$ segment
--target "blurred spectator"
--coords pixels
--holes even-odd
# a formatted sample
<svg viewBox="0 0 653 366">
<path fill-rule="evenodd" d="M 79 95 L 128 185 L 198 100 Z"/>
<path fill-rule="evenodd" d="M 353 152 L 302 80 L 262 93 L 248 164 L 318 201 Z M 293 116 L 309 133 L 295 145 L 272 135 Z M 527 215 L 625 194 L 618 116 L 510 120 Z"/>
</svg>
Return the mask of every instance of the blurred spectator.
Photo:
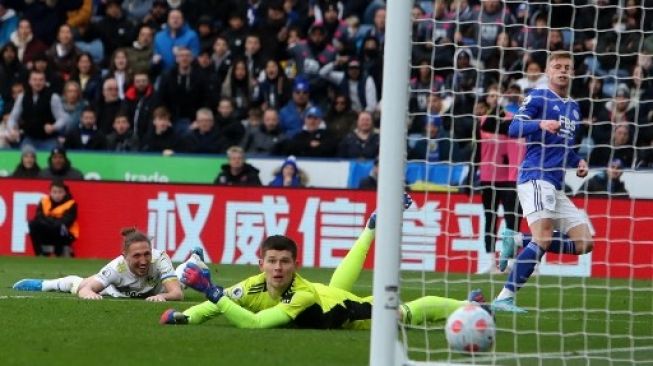
<svg viewBox="0 0 653 366">
<path fill-rule="evenodd" d="M 110 151 L 119 152 L 135 152 L 139 150 L 139 141 L 138 136 L 134 133 L 134 129 L 132 129 L 127 115 L 118 113 L 115 117 L 113 125 L 113 130 L 106 138 L 107 149 Z"/>
<path fill-rule="evenodd" d="M 153 6 L 154 0 L 122 0 L 122 9 L 124 13 L 130 21 L 135 22 L 140 22 L 143 18 L 147 16 Z"/>
<path fill-rule="evenodd" d="M 589 132 L 592 127 L 598 120 L 599 115 L 604 113 L 605 105 L 605 98 L 603 98 L 602 89 L 603 83 L 602 79 L 592 76 L 587 76 L 583 82 L 578 94 L 576 95 L 576 99 L 579 105 L 581 116 L 583 119 L 580 129 L 576 134 L 577 142 L 580 142 L 582 138 L 589 136 Z"/>
<path fill-rule="evenodd" d="M 208 15 L 203 15 L 198 19 L 197 26 L 197 31 L 199 39 L 200 45 L 200 51 L 204 50 L 211 49 L 216 36 L 215 32 L 215 28 L 213 25 L 213 19 Z"/>
<path fill-rule="evenodd" d="M 155 100 L 154 88 L 151 83 L 147 71 L 134 73 L 133 84 L 128 87 L 125 93 L 125 99 L 127 106 L 127 113 L 130 121 L 132 121 L 134 135 L 139 139 L 143 138 L 150 127 L 152 116 L 152 110 Z"/>
<path fill-rule="evenodd" d="M 234 60 L 230 69 L 222 86 L 221 96 L 224 98 L 230 98 L 234 104 L 234 117 L 240 120 L 245 118 L 251 102 L 255 94 L 256 82 L 248 70 L 246 59 L 239 58 Z"/>
<path fill-rule="evenodd" d="M 261 186 L 262 184 L 259 177 L 259 170 L 245 162 L 245 154 L 242 148 L 238 146 L 232 146 L 227 151 L 228 163 L 222 165 L 219 175 L 214 179 L 214 184 L 223 185 L 234 185 L 257 186 Z"/>
<path fill-rule="evenodd" d="M 361 72 L 361 63 L 356 59 L 350 59 L 340 56 L 334 62 L 330 62 L 320 69 L 320 76 L 321 76 L 335 85 L 339 93 L 349 96 L 351 103 L 352 109 L 357 112 L 363 111 L 374 112 L 378 103 L 374 81 L 372 77 Z M 336 70 L 336 67 L 347 66 L 345 71 Z"/>
<path fill-rule="evenodd" d="M 172 155 L 176 152 L 186 152 L 187 146 L 184 140 L 173 131 L 172 124 L 171 115 L 166 107 L 161 106 L 156 108 L 153 112 L 153 128 L 149 129 L 141 143 L 141 150 L 147 152 L 159 152 L 166 156 Z"/>
<path fill-rule="evenodd" d="M 614 127 L 614 131 L 610 140 L 605 143 L 597 143 L 591 152 L 589 162 L 590 166 L 604 166 L 608 164 L 608 162 L 615 158 L 619 158 L 625 166 L 629 168 L 633 166 L 635 151 L 629 126 L 622 124 L 618 124 Z"/>
<path fill-rule="evenodd" d="M 109 78 L 104 81 L 102 88 L 102 95 L 99 100 L 95 103 L 94 107 L 96 114 L 98 127 L 104 134 L 108 134 L 111 130 L 115 116 L 123 107 L 123 103 L 119 96 L 117 79 Z"/>
<path fill-rule="evenodd" d="M 13 134 L 13 131 L 8 128 L 7 119 L 8 121 L 8 114 L 5 114 L 3 110 L 4 108 L 4 101 L 0 96 L 0 149 L 7 148 L 11 147 Z"/>
<path fill-rule="evenodd" d="M 427 101 L 426 109 L 421 113 L 414 116 L 409 127 L 409 134 L 422 134 L 426 126 L 433 117 L 436 116 L 443 121 L 443 128 L 450 127 L 451 124 L 448 117 L 446 119 L 448 123 L 444 123 L 445 121 L 443 115 L 446 109 L 445 102 L 442 97 L 442 93 L 438 92 L 432 92 L 427 96 L 426 103 Z"/>
<path fill-rule="evenodd" d="M 268 57 L 276 59 L 282 59 L 285 52 L 285 48 L 289 39 L 289 27 L 293 22 L 285 11 L 281 2 L 274 1 L 269 2 L 265 16 L 255 27 L 261 38 L 262 52 Z"/>
<path fill-rule="evenodd" d="M 409 133 L 421 133 L 425 124 L 423 115 L 426 114 L 429 107 L 430 95 L 441 91 L 443 85 L 443 81 L 442 77 L 434 73 L 431 66 L 430 60 L 425 58 L 418 61 L 417 67 L 413 69 L 414 75 L 410 82 L 410 91 L 409 110 L 411 114 L 415 116 L 412 124 Z M 440 114 L 440 107 L 437 111 L 433 109 L 433 113 Z"/>
<path fill-rule="evenodd" d="M 150 9 L 147 15 L 142 19 L 142 23 L 147 25 L 155 31 L 158 31 L 164 28 L 166 23 L 169 8 L 168 4 L 166 0 L 154 0 Z"/>
<path fill-rule="evenodd" d="M 289 156 L 276 171 L 273 180 L 267 185 L 274 187 L 306 187 L 306 176 L 298 167 L 294 156 Z"/>
<path fill-rule="evenodd" d="M 11 177 L 18 178 L 38 178 L 41 170 L 36 159 L 36 150 L 30 145 L 23 145 L 21 152 L 21 156 L 20 161 L 11 175 Z"/>
<path fill-rule="evenodd" d="M 111 55 L 109 63 L 109 68 L 108 73 L 104 76 L 103 80 L 112 78 L 116 80 L 118 87 L 118 93 L 119 99 L 124 100 L 125 98 L 125 91 L 132 81 L 132 74 L 125 49 L 119 48 L 114 51 Z"/>
<path fill-rule="evenodd" d="M 632 87 L 630 90 L 630 103 L 629 107 L 633 107 L 638 112 L 636 117 L 639 126 L 638 137 L 636 142 L 638 146 L 648 146 L 653 140 L 653 79 L 650 72 L 646 70 L 643 66 L 638 65 L 633 68 L 632 79 Z"/>
<path fill-rule="evenodd" d="M 537 11 L 530 19 L 529 24 L 523 28 L 521 33 L 517 37 L 519 45 L 523 45 L 527 50 L 541 50 L 547 48 L 548 32 L 550 27 L 548 25 L 548 14 L 544 11 Z"/>
<path fill-rule="evenodd" d="M 76 63 L 76 66 L 71 75 L 69 80 L 76 81 L 80 86 L 82 90 L 82 97 L 88 101 L 94 101 L 101 92 L 101 87 L 103 84 L 100 74 L 96 67 L 90 54 L 86 52 L 79 53 Z"/>
<path fill-rule="evenodd" d="M 79 84 L 75 81 L 69 81 L 65 84 L 64 89 L 62 103 L 63 110 L 67 117 L 66 127 L 63 132 L 64 135 L 68 134 L 79 127 L 82 111 L 89 105 L 87 101 L 83 99 Z"/>
<path fill-rule="evenodd" d="M 371 189 L 376 190 L 378 182 L 379 162 L 378 157 L 374 162 L 373 166 L 368 176 L 362 179 L 359 183 L 358 188 L 361 189 Z"/>
<path fill-rule="evenodd" d="M 79 236 L 79 225 L 77 220 L 78 212 L 78 207 L 67 185 L 61 179 L 53 179 L 50 185 L 49 194 L 41 198 L 36 211 L 35 217 L 28 222 L 29 232 L 35 256 L 50 255 L 52 250 L 57 257 L 66 256 L 73 256 L 71 245 Z"/>
<path fill-rule="evenodd" d="M 33 61 L 33 65 L 32 70 L 44 73 L 46 82 L 46 88 L 47 88 L 54 93 L 60 94 L 63 89 L 64 80 L 60 74 L 53 66 L 51 60 L 47 57 L 45 53 L 41 53 L 43 54 L 36 55 Z"/>
<path fill-rule="evenodd" d="M 262 123 L 263 113 L 259 107 L 254 106 L 249 108 L 247 118 L 242 120 L 241 122 L 245 128 L 245 133 L 247 134 L 254 130 L 259 128 Z"/>
<path fill-rule="evenodd" d="M 322 19 L 319 18 L 316 13 L 316 21 L 323 21 L 327 35 L 327 39 L 332 40 L 333 45 L 337 51 L 343 51 L 352 40 L 351 40 L 347 31 L 347 24 L 341 17 L 341 10 L 338 6 L 343 4 L 338 2 L 331 0 L 324 2 L 323 6 L 317 9 L 322 13 Z"/>
<path fill-rule="evenodd" d="M 65 80 L 70 76 L 76 64 L 77 58 L 81 51 L 75 46 L 72 29 L 69 25 L 64 24 L 59 27 L 57 34 L 56 42 L 46 51 L 46 55 L 49 59 L 50 63 L 58 74 Z"/>
<path fill-rule="evenodd" d="M 385 37 L 385 33 L 386 11 L 385 7 L 380 7 L 374 11 L 372 28 L 368 32 L 365 36 L 368 37 L 372 37 L 376 39 L 380 47 L 380 49 L 384 49 Z"/>
<path fill-rule="evenodd" d="M 303 130 L 298 133 L 288 141 L 287 148 L 289 155 L 305 157 L 335 157 L 337 152 L 337 145 L 338 141 L 324 128 L 324 123 L 322 120 L 322 113 L 318 107 L 311 107 L 306 112 Z"/>
<path fill-rule="evenodd" d="M 487 113 L 479 118 L 480 130 L 478 134 L 480 146 L 480 154 L 477 154 L 481 194 L 485 216 L 485 231 L 484 240 L 486 253 L 494 255 L 497 232 L 499 228 L 497 212 L 499 204 L 503 204 L 505 227 L 518 233 L 520 224 L 516 185 L 518 170 L 524 155 L 524 148 L 519 140 L 509 138 L 508 131 L 512 118 L 511 114 L 505 112 L 498 103 L 500 91 L 498 85 L 494 84 L 488 88 L 488 92 L 485 101 L 489 109 Z M 478 270 L 488 273 L 496 271 L 496 265 L 494 261 L 490 261 L 490 266 Z"/>
<path fill-rule="evenodd" d="M 63 1 L 55 0 L 32 0 L 30 1 L 21 1 L 22 7 L 15 9 L 22 11 L 23 18 L 28 19 L 32 25 L 34 34 L 36 38 L 42 41 L 47 45 L 54 43 L 59 27 L 66 22 L 67 16 L 67 12 L 79 9 L 83 3 L 83 0 L 67 0 Z"/>
<path fill-rule="evenodd" d="M 60 97 L 45 87 L 45 74 L 38 71 L 31 71 L 29 79 L 29 85 L 21 95 L 17 97 L 8 121 L 8 127 L 13 130 L 14 134 L 12 138 L 16 143 L 19 139 L 20 134 L 22 134 L 22 144 L 29 144 L 38 149 L 51 149 L 57 145 L 56 134 L 65 129 L 67 116 L 64 111 Z"/>
<path fill-rule="evenodd" d="M 10 41 L 10 37 L 13 32 L 15 32 L 18 26 L 18 22 L 19 18 L 14 10 L 8 6 L 6 1 L 0 1 L 0 47 L 4 46 L 4 45 Z"/>
<path fill-rule="evenodd" d="M 247 34 L 246 19 L 246 15 L 241 6 L 237 6 L 230 10 L 227 22 L 228 27 L 222 34 L 227 41 L 229 50 L 233 53 L 234 56 L 243 56 L 244 50 L 245 38 Z"/>
<path fill-rule="evenodd" d="M 67 12 L 67 16 L 66 23 L 74 29 L 85 28 L 89 26 L 91 19 L 93 10 L 94 0 L 82 0 L 82 5 L 77 9 L 71 10 Z"/>
<path fill-rule="evenodd" d="M 191 50 L 182 46 L 176 47 L 176 67 L 169 70 L 162 76 L 158 91 L 157 106 L 166 106 L 171 111 L 174 130 L 180 134 L 185 134 L 188 130 L 191 120 L 194 119 L 196 111 L 200 108 L 208 106 L 208 96 L 206 84 L 202 78 L 202 74 L 192 62 L 192 55 Z"/>
<path fill-rule="evenodd" d="M 250 33 L 245 37 L 244 55 L 246 63 L 247 71 L 251 78 L 256 79 L 259 75 L 265 66 L 264 62 L 267 55 L 264 55 L 261 51 L 261 40 L 258 34 L 254 33 Z"/>
<path fill-rule="evenodd" d="M 537 61 L 533 60 L 529 60 L 526 65 L 526 69 L 524 77 L 515 81 L 515 84 L 520 87 L 524 94 L 528 94 L 532 89 L 542 89 L 548 87 L 548 81 L 546 75 L 542 71 L 542 67 Z"/>
<path fill-rule="evenodd" d="M 286 141 L 286 136 L 281 130 L 279 124 L 279 116 L 277 111 L 271 108 L 264 111 L 262 123 L 258 127 L 250 129 L 244 139 L 244 149 L 249 153 L 264 155 L 274 155 Z"/>
<path fill-rule="evenodd" d="M 259 80 L 258 91 L 258 98 L 262 104 L 262 108 L 271 108 L 278 109 L 285 105 L 289 101 L 291 92 L 291 84 L 277 61 L 273 59 L 269 59 L 266 63 L 264 71 L 262 76 Z"/>
<path fill-rule="evenodd" d="M 6 100 L 11 96 L 11 86 L 18 82 L 24 82 L 27 77 L 27 71 L 23 65 L 19 61 L 17 54 L 17 47 L 11 43 L 8 43 L 0 48 L 0 96 Z"/>
<path fill-rule="evenodd" d="M 294 80 L 292 99 L 280 111 L 280 125 L 282 130 L 287 136 L 292 137 L 301 131 L 303 123 L 305 111 L 312 106 L 309 100 L 310 93 L 309 84 L 305 79 L 299 77 Z"/>
<path fill-rule="evenodd" d="M 23 84 L 19 82 L 15 82 L 11 87 L 11 93 L 8 99 L 2 99 L 3 108 L 1 119 L 2 123 L 3 122 L 6 129 L 6 133 L 10 132 L 8 126 L 8 120 L 16 100 L 20 94 L 21 95 L 24 91 L 24 87 Z M 8 137 L 7 135 L 4 137 Z"/>
<path fill-rule="evenodd" d="M 505 91 L 503 96 L 502 103 L 506 112 L 513 114 L 513 115 L 517 113 L 522 103 L 523 99 L 523 95 L 520 87 L 514 83 L 509 85 Z"/>
<path fill-rule="evenodd" d="M 121 0 L 107 0 L 105 3 L 105 15 L 99 21 L 92 23 L 90 32 L 96 33 L 101 40 L 104 48 L 104 57 L 113 55 L 118 48 L 130 46 L 136 35 L 134 25 L 125 15 L 121 7 Z"/>
<path fill-rule="evenodd" d="M 451 141 L 442 127 L 442 117 L 438 115 L 429 116 L 429 120 L 424 127 L 425 131 L 422 135 L 417 137 L 412 148 L 409 146 L 408 159 L 420 160 L 424 160 L 428 162 L 453 161 L 458 153 L 451 148 L 456 146 Z"/>
<path fill-rule="evenodd" d="M 341 141 L 346 135 L 354 129 L 358 116 L 356 112 L 352 110 L 347 95 L 335 95 L 335 98 L 325 117 L 325 121 L 327 128 L 337 141 Z"/>
<path fill-rule="evenodd" d="M 340 142 L 338 152 L 338 157 L 353 159 L 373 159 L 377 157 L 379 152 L 380 137 L 379 133 L 375 130 L 371 113 L 365 111 L 361 111 L 358 116 L 355 129 L 346 135 Z"/>
<path fill-rule="evenodd" d="M 374 80 L 377 91 L 377 96 L 378 100 L 382 100 L 382 87 L 383 59 L 383 55 L 381 51 L 381 47 L 377 39 L 372 36 L 369 36 L 363 39 L 363 45 L 360 51 L 359 58 L 360 61 L 363 66 L 363 70 L 364 74 L 371 76 Z"/>
<path fill-rule="evenodd" d="M 599 194 L 611 196 L 623 196 L 628 197 L 629 193 L 626 189 L 621 177 L 623 173 L 622 169 L 624 164 L 620 159 L 615 158 L 608 164 L 607 169 L 604 170 L 587 179 L 583 184 L 577 193 L 595 194 Z"/>
<path fill-rule="evenodd" d="M 154 57 L 155 63 L 161 62 L 163 69 L 167 71 L 173 68 L 175 64 L 175 59 L 180 49 L 188 49 L 191 53 L 190 59 L 198 55 L 199 51 L 199 39 L 196 32 L 190 28 L 188 24 L 185 24 L 182 12 L 178 10 L 171 10 L 168 15 L 167 26 L 157 33 L 154 39 Z"/>
<path fill-rule="evenodd" d="M 414 33 L 415 41 L 421 42 L 413 46 L 413 59 L 417 60 L 422 59 L 430 60 L 432 57 L 432 66 L 436 68 L 451 68 L 454 52 L 453 37 L 456 26 L 455 21 L 451 18 L 449 10 L 449 3 L 444 0 L 437 0 L 433 2 L 433 13 L 429 17 L 415 22 L 419 28 Z"/>
<path fill-rule="evenodd" d="M 156 71 L 152 64 L 152 60 L 154 52 L 153 47 L 154 30 L 144 23 L 138 28 L 138 35 L 136 39 L 129 48 L 126 49 L 128 64 L 131 70 L 134 74 L 139 73 L 147 73 L 151 76 L 156 76 Z"/>
<path fill-rule="evenodd" d="M 315 23 L 309 28 L 308 37 L 306 41 L 301 41 L 288 45 L 288 51 L 297 68 L 298 75 L 305 77 L 310 86 L 314 98 L 324 98 L 326 95 L 326 82 L 320 81 L 319 74 L 320 68 L 329 63 L 335 60 L 336 54 L 335 50 L 326 37 L 326 31 L 323 24 L 319 23 Z"/>
<path fill-rule="evenodd" d="M 34 56 L 38 54 L 43 53 L 47 50 L 47 46 L 42 41 L 35 37 L 32 31 L 32 27 L 30 21 L 22 18 L 18 24 L 18 28 L 11 36 L 11 42 L 18 48 L 18 59 L 29 69 L 31 69 Z"/>
<path fill-rule="evenodd" d="M 38 177 L 49 179 L 83 180 L 84 178 L 82 173 L 71 165 L 71 161 L 69 160 L 65 148 L 57 147 L 51 150 L 51 153 L 48 159 L 48 167 L 41 170 Z"/>
<path fill-rule="evenodd" d="M 232 56 L 227 39 L 223 36 L 218 36 L 214 41 L 212 50 L 213 52 L 211 56 L 213 70 L 209 74 L 208 81 L 209 79 L 209 90 L 213 98 L 211 102 L 217 101 L 218 96 L 221 92 L 222 85 L 232 65 Z"/>
<path fill-rule="evenodd" d="M 232 100 L 228 98 L 222 98 L 218 104 L 217 110 L 217 114 L 215 119 L 217 128 L 219 132 L 220 140 L 219 152 L 223 153 L 231 146 L 235 146 L 241 143 L 242 140 L 245 135 L 245 128 L 239 119 L 237 119 L 234 114 L 234 106 Z"/>
<path fill-rule="evenodd" d="M 515 42 L 509 33 L 504 31 L 498 35 L 496 45 L 487 49 L 488 57 L 484 63 L 486 83 L 499 83 L 502 85 L 507 85 L 515 79 L 517 75 L 521 73 L 522 69 L 521 62 L 523 58 L 522 49 L 515 47 Z"/>
<path fill-rule="evenodd" d="M 68 133 L 65 137 L 64 148 L 72 150 L 102 150 L 106 149 L 106 136 L 98 129 L 96 115 L 92 108 L 88 107 L 81 113 L 81 117 L 79 125 Z"/>
<path fill-rule="evenodd" d="M 200 108 L 196 113 L 196 118 L 190 127 L 189 139 L 188 143 L 191 152 L 198 153 L 211 153 L 215 154 L 220 153 L 220 139 L 219 132 L 215 125 L 213 112 L 207 108 Z"/>
<path fill-rule="evenodd" d="M 478 22 L 473 23 L 473 35 L 474 43 L 481 47 L 480 59 L 484 62 L 488 60 L 488 56 L 491 56 L 491 52 L 487 52 L 487 48 L 497 44 L 497 38 L 504 30 L 514 37 L 520 28 L 516 23 L 514 16 L 510 12 L 509 8 L 501 0 L 482 0 L 480 10 L 472 15 L 473 19 L 478 19 Z"/>
</svg>

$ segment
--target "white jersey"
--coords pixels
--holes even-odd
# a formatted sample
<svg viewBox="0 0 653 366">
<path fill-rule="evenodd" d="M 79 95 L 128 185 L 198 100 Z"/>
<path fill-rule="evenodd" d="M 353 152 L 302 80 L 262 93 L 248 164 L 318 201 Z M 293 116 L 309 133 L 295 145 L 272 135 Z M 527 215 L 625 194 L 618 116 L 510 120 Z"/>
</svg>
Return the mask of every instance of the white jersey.
<svg viewBox="0 0 653 366">
<path fill-rule="evenodd" d="M 111 286 L 124 296 L 129 297 L 146 297 L 162 293 L 164 289 L 163 282 L 168 280 L 177 279 L 173 265 L 170 258 L 166 253 L 159 250 L 152 249 L 152 259 L 149 270 L 147 275 L 143 277 L 136 276 L 130 270 L 127 263 L 122 255 L 116 258 L 103 267 L 98 274 L 94 275 L 94 278 L 107 288 Z"/>
</svg>

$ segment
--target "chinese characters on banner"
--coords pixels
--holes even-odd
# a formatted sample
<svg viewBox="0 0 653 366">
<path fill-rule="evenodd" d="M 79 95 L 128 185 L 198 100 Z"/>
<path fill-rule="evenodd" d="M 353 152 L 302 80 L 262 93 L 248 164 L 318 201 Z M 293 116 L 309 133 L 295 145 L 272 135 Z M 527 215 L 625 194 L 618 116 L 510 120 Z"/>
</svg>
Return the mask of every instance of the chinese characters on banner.
<svg viewBox="0 0 653 366">
<path fill-rule="evenodd" d="M 268 235 L 287 235 L 298 243 L 300 264 L 304 267 L 332 268 L 338 265 L 357 238 L 374 209 L 376 196 L 374 192 L 352 190 L 248 188 L 189 185 L 156 185 L 114 182 L 71 182 L 70 187 L 79 207 L 80 239 L 74 244 L 76 256 L 83 258 L 114 258 L 121 250 L 120 228 L 135 226 L 153 236 L 153 247 L 167 251 L 174 261 L 183 261 L 193 247 L 200 246 L 204 249 L 207 261 L 225 264 L 258 264 L 258 245 Z M 485 253 L 483 239 L 484 217 L 480 197 L 458 194 L 420 193 L 414 195 L 415 204 L 403 214 L 403 240 L 401 244 L 402 270 L 474 273 L 496 257 Z M 653 278 L 653 242 L 647 234 L 653 221 L 653 202 L 597 198 L 577 201 L 589 216 L 595 233 L 595 247 L 593 253 L 579 257 L 547 255 L 539 268 L 540 274 L 604 277 Z M 47 191 L 48 182 L 5 179 L 0 181 L 0 255 L 31 255 L 31 243 L 28 235 L 27 220 L 33 216 L 40 197 Z M 367 255 L 366 268 L 372 268 L 373 255 Z"/>
</svg>

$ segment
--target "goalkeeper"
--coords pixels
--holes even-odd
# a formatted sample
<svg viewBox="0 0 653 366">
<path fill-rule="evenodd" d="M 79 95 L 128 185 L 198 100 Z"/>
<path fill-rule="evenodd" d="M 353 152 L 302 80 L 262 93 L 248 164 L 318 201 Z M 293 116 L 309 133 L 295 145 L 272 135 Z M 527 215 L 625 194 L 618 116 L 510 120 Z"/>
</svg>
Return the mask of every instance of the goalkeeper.
<svg viewBox="0 0 653 366">
<path fill-rule="evenodd" d="M 341 328 L 350 329 L 370 329 L 373 297 L 359 297 L 351 292 L 363 266 L 367 254 L 374 237 L 376 218 L 374 213 L 368 221 L 367 225 L 349 252 L 334 272 L 328 285 L 308 281 L 296 272 L 297 246 L 291 239 L 281 235 L 267 237 L 261 245 L 260 274 L 248 278 L 228 288 L 212 285 L 208 270 L 202 269 L 195 264 L 188 264 L 182 276 L 183 283 L 205 294 L 208 300 L 181 312 L 169 309 L 162 314 L 160 320 L 161 324 L 199 324 L 219 315 L 225 316 L 231 323 L 240 328 L 273 328 L 290 326 L 325 329 Z M 484 299 L 480 289 L 470 292 L 469 302 L 433 296 L 426 296 L 401 305 L 398 316 L 407 324 L 420 324 L 444 319 L 455 310 L 471 301 L 483 304 Z M 405 195 L 405 207 L 409 207 L 412 202 L 410 196 Z"/>
</svg>

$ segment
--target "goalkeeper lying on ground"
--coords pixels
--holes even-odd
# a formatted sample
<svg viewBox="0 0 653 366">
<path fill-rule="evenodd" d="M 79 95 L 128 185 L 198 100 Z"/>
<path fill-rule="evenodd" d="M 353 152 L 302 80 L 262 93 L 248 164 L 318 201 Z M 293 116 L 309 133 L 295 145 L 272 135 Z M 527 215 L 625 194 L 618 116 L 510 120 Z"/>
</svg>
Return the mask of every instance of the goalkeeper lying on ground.
<svg viewBox="0 0 653 366">
<path fill-rule="evenodd" d="M 374 213 L 365 228 L 349 252 L 334 272 L 328 286 L 306 280 L 296 272 L 297 246 L 292 240 L 284 236 L 269 236 L 261 245 L 261 258 L 259 265 L 262 272 L 228 288 L 212 285 L 209 271 L 191 262 L 187 265 L 181 278 L 183 283 L 205 294 L 208 300 L 181 312 L 169 309 L 162 314 L 160 320 L 161 324 L 199 324 L 221 314 L 238 328 L 271 328 L 289 326 L 308 328 L 323 328 L 370 329 L 373 297 L 360 297 L 352 293 L 352 288 L 360 273 L 370 246 L 374 238 L 375 218 Z M 484 303 L 480 289 L 470 292 L 469 301 L 463 301 L 433 296 L 426 296 L 400 306 L 400 316 L 405 323 L 418 324 L 446 319 L 448 315 L 470 301 Z M 404 207 L 409 207 L 412 201 L 406 194 Z"/>
</svg>

